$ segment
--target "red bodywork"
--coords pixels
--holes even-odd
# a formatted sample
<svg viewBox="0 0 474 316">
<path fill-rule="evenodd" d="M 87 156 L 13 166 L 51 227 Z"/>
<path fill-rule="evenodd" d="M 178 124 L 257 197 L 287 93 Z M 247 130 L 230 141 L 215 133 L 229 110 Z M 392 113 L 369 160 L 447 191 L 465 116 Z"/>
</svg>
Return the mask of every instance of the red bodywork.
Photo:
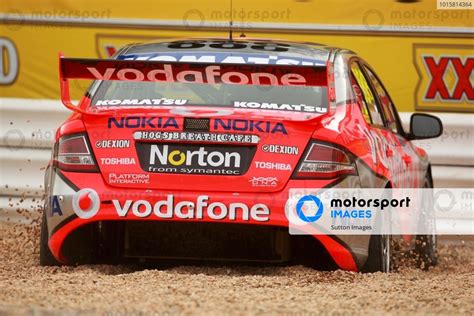
<svg viewBox="0 0 474 316">
<path fill-rule="evenodd" d="M 365 123 L 359 104 L 355 102 L 329 107 L 327 113 L 321 114 L 244 109 L 233 109 L 231 114 L 220 113 L 219 109 L 202 106 L 180 106 L 181 112 L 172 111 L 177 108 L 168 106 L 112 108 L 100 110 L 91 108 L 89 97 L 85 97 L 76 108 L 69 99 L 68 78 L 93 79 L 85 67 L 96 67 L 102 75 L 109 67 L 125 67 L 116 61 L 102 61 L 71 60 L 61 58 L 60 68 L 63 103 L 70 109 L 76 111 L 57 131 L 56 142 L 68 135 L 82 134 L 87 136 L 87 140 L 98 169 L 94 172 L 74 172 L 62 170 L 52 165 L 53 171 L 75 191 L 87 188 L 95 190 L 100 198 L 100 209 L 94 218 L 85 219 L 72 215 L 50 226 L 49 246 L 53 255 L 62 262 L 69 260 L 62 255 L 63 241 L 80 226 L 93 222 L 114 220 L 127 221 L 135 220 L 148 221 L 191 221 L 229 223 L 240 223 L 248 225 L 267 225 L 277 227 L 288 227 L 288 220 L 285 214 L 285 204 L 288 198 L 288 190 L 292 188 L 323 188 L 337 185 L 349 176 L 361 186 L 421 187 L 426 171 L 426 154 L 406 140 L 385 128 L 374 127 Z M 256 149 L 247 171 L 240 175 L 227 175 L 212 176 L 203 174 L 147 173 L 140 164 L 133 135 L 137 131 L 155 131 L 178 132 L 183 131 L 184 121 L 188 117 L 209 119 L 209 132 L 257 135 L 260 141 L 253 145 Z M 205 215 L 200 218 L 183 218 L 159 219 L 153 216 L 137 217 L 131 212 L 119 217 L 113 199 L 122 207 L 129 201 L 145 200 L 152 204 L 173 194 L 175 205 L 182 201 L 196 201 L 199 196 L 207 196 L 209 202 L 219 202 L 224 204 L 241 203 L 250 207 L 260 203 L 269 207 L 270 215 L 267 221 L 244 220 L 243 215 L 237 212 L 236 218 L 215 220 Z M 358 166 L 356 174 L 325 179 L 299 179 L 294 176 L 295 171 L 310 143 L 315 140 L 322 143 L 333 144 L 351 155 Z M 361 263 L 349 246 L 337 238 L 318 234 L 313 237 L 319 240 L 340 268 L 353 271 L 359 271 Z M 329 85 L 328 102 L 333 105 L 335 96 L 332 66 L 330 62 L 323 73 L 311 67 L 282 67 L 282 75 L 289 72 L 307 74 L 311 80 L 306 85 Z M 262 151 L 263 144 L 273 144 L 296 147 L 298 154 L 286 155 Z M 121 183 L 114 181 L 115 174 L 146 174 L 146 181 L 135 183 Z M 122 148 L 99 148 L 99 143 L 108 140 L 130 140 L 130 146 Z M 128 63 L 127 67 L 141 69 L 145 75 L 164 63 Z M 290 170 L 283 170 L 259 168 L 258 162 L 266 162 L 291 165 Z M 273 186 L 254 186 L 251 181 L 256 177 L 279 179 Z M 176 65 L 182 68 L 202 71 L 210 65 Z M 111 162 L 110 158 L 124 159 L 132 163 L 124 164 Z M 141 118 L 156 118 L 152 124 L 142 123 Z M 255 71 L 268 72 L 265 66 L 259 66 Z M 82 201 L 82 208 L 88 208 L 88 201 Z M 136 124 L 126 128 L 126 121 Z M 199 146 L 210 142 L 193 142 Z M 274 129 L 279 123 L 285 129 Z M 250 128 L 259 122 L 263 122 L 256 128 Z M 121 79 L 110 75 L 109 80 Z"/>
</svg>

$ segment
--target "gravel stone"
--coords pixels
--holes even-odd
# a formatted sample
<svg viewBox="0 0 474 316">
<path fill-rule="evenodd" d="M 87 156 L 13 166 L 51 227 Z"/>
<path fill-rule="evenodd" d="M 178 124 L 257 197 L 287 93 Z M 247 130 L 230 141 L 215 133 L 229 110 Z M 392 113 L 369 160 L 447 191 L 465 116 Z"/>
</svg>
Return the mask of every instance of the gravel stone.
<svg viewBox="0 0 474 316">
<path fill-rule="evenodd" d="M 262 314 L 281 315 L 339 315 L 386 314 L 393 315 L 416 314 L 471 315 L 474 310 L 474 245 L 470 243 L 451 243 L 440 246 L 440 265 L 426 272 L 421 271 L 408 264 L 396 272 L 386 274 L 382 273 L 364 274 L 342 271 L 317 271 L 301 266 L 278 267 L 222 266 L 182 266 L 154 269 L 131 265 L 89 265 L 74 267 L 39 267 L 39 215 L 29 225 L 0 222 L 0 315 L 181 315 Z"/>
</svg>

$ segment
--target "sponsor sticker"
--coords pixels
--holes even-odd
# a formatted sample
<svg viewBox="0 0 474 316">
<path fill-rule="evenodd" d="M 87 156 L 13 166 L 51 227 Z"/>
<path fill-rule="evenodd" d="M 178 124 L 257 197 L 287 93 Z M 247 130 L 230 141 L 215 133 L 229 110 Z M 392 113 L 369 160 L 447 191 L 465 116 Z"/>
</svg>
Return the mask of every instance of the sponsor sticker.
<svg viewBox="0 0 474 316">
<path fill-rule="evenodd" d="M 240 119 L 221 119 L 215 118 L 212 125 L 213 130 L 217 131 L 219 130 L 241 132 L 255 132 L 276 134 L 280 134 L 287 135 L 287 131 L 283 123 L 277 122 L 277 123 L 266 121 L 255 121 Z"/>
<path fill-rule="evenodd" d="M 236 220 L 265 222 L 270 219 L 270 210 L 268 206 L 262 203 L 256 204 L 250 206 L 243 203 L 230 203 L 228 204 L 217 201 L 211 202 L 208 195 L 198 196 L 194 201 L 184 201 L 176 202 L 174 195 L 168 195 L 165 199 L 153 202 L 145 200 L 129 200 L 121 201 L 114 199 L 112 202 L 119 217 L 125 217 L 131 215 L 140 218 L 146 218 L 151 216 L 168 219 L 174 218 L 183 219 L 199 219 L 209 218 L 213 220 Z"/>
<path fill-rule="evenodd" d="M 261 148 L 263 152 L 270 153 L 286 154 L 291 155 L 298 155 L 299 153 L 299 148 L 295 146 L 278 145 L 268 144 L 263 144 Z"/>
<path fill-rule="evenodd" d="M 145 81 L 167 83 L 176 82 L 183 83 L 216 84 L 260 85 L 283 86 L 321 86 L 326 79 L 324 70 L 311 67 L 291 67 L 287 65 L 280 65 L 281 69 L 275 69 L 275 66 L 255 65 L 250 68 L 238 67 L 231 65 L 208 65 L 198 64 L 191 67 L 187 64 L 168 64 L 161 62 L 151 63 L 144 61 L 135 61 L 101 60 L 96 62 L 65 59 L 61 61 L 64 77 L 71 77 L 70 72 L 76 76 L 86 79 L 103 80 L 114 80 L 138 82 Z"/>
<path fill-rule="evenodd" d="M 291 171 L 291 165 L 289 164 L 283 163 L 263 162 L 259 161 L 255 161 L 255 168 L 259 169 L 278 170 L 286 170 Z"/>
<path fill-rule="evenodd" d="M 118 140 L 100 140 L 95 143 L 96 148 L 103 148 L 101 149 L 110 148 L 129 148 L 130 146 L 130 140 L 120 139 Z"/>
<path fill-rule="evenodd" d="M 191 142 L 236 143 L 250 143 L 255 144 L 260 141 L 260 137 L 256 135 L 242 134 L 218 133 L 196 132 L 175 132 L 153 131 L 138 131 L 133 133 L 134 140 L 168 141 L 184 141 Z"/>
<path fill-rule="evenodd" d="M 136 164 L 135 158 L 131 158 L 125 157 L 127 158 L 100 158 L 101 164 L 104 165 L 132 165 Z"/>
<path fill-rule="evenodd" d="M 235 101 L 231 104 L 217 104 L 213 105 L 201 104 L 191 104 L 190 106 L 221 107 L 231 107 L 239 109 L 258 109 L 262 110 L 285 111 L 295 112 L 316 113 L 323 114 L 327 113 L 327 108 L 323 106 L 319 106 L 302 104 L 286 104 L 288 103 L 281 104 L 270 102 L 259 102 Z M 189 100 L 181 99 L 172 99 L 163 98 L 159 99 L 107 99 L 95 101 L 95 106 L 132 106 L 182 106 L 187 104 Z"/>
<path fill-rule="evenodd" d="M 108 128 L 162 128 L 164 129 L 169 128 L 178 130 L 179 128 L 178 124 L 175 118 L 169 117 L 157 117 L 151 116 L 147 117 L 133 116 L 126 117 L 112 117 L 108 118 Z"/>
<path fill-rule="evenodd" d="M 136 144 L 140 162 L 143 170 L 155 173 L 173 173 L 196 174 L 231 175 L 238 175 L 242 174 L 246 171 L 255 151 L 255 147 L 245 146 L 208 146 L 172 144 L 160 144 L 138 143 Z"/>
<path fill-rule="evenodd" d="M 256 51 L 251 54 L 240 54 L 232 51 L 232 54 L 226 53 L 220 53 L 217 51 L 210 54 L 207 52 L 202 53 L 198 52 L 194 52 L 190 53 L 182 52 L 177 53 L 173 52 L 169 52 L 133 54 L 128 54 L 120 56 L 120 59 L 125 60 L 139 60 L 162 61 L 188 62 L 209 63 L 214 63 L 249 64 L 265 64 L 269 65 L 273 64 L 280 65 L 292 65 L 323 66 L 325 62 L 308 58 L 295 57 L 286 55 L 284 56 L 256 54 L 255 52 L 261 52 L 261 48 L 259 49 L 253 49 Z M 238 43 L 238 45 L 247 45 Z M 230 45 L 227 42 L 226 45 Z"/>
<path fill-rule="evenodd" d="M 76 215 L 82 219 L 89 219 L 95 216 L 98 212 L 100 208 L 100 200 L 99 196 L 95 190 L 87 188 L 79 190 L 73 195 L 72 202 L 72 207 Z"/>
<path fill-rule="evenodd" d="M 233 107 L 236 108 L 258 109 L 267 110 L 286 111 L 297 112 L 301 112 L 320 113 L 322 114 L 327 113 L 327 108 L 323 107 L 303 104 L 282 104 L 266 102 L 258 103 L 260 102 L 233 101 Z"/>
<path fill-rule="evenodd" d="M 258 187 L 276 187 L 278 184 L 278 178 L 276 177 L 254 177 L 248 181 L 253 185 L 251 186 Z"/>
<path fill-rule="evenodd" d="M 122 174 L 110 173 L 109 176 L 109 183 L 112 184 L 149 184 L 150 182 L 150 176 L 147 174 Z"/>
<path fill-rule="evenodd" d="M 56 215 L 61 216 L 63 216 L 63 214 L 60 203 L 60 199 L 57 195 L 53 195 L 51 198 L 51 215 L 52 217 Z"/>
<path fill-rule="evenodd" d="M 151 105 L 149 106 L 156 105 L 183 105 L 187 104 L 188 100 L 184 99 L 175 99 L 162 98 L 158 99 L 122 99 L 98 100 L 95 102 L 95 106 L 118 106 L 127 105 L 136 106 Z"/>
</svg>

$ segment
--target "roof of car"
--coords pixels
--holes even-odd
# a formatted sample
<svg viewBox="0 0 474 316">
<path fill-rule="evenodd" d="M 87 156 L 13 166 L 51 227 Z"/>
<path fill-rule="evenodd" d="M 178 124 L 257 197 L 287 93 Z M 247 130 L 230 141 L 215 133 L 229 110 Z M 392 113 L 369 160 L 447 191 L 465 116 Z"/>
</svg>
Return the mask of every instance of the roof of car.
<svg viewBox="0 0 474 316">
<path fill-rule="evenodd" d="M 119 55 L 119 59 L 133 59 L 145 56 L 161 56 L 166 55 L 177 56 L 175 55 L 198 56 L 210 55 L 215 56 L 264 56 L 269 59 L 277 59 L 288 58 L 288 59 L 312 62 L 316 64 L 325 64 L 333 47 L 314 43 L 300 43 L 281 40 L 256 39 L 240 38 L 231 40 L 224 38 L 194 38 L 192 39 L 177 39 L 131 44 L 122 50 Z"/>
</svg>

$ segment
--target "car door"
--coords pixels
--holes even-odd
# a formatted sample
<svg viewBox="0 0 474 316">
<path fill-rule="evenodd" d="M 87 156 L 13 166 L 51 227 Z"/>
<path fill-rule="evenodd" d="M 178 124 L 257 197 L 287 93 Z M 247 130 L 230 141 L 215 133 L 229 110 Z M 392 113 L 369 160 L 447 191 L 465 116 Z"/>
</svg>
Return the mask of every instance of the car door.
<svg viewBox="0 0 474 316">
<path fill-rule="evenodd" d="M 350 64 L 351 74 L 356 84 L 353 87 L 361 91 L 355 91 L 361 100 L 360 104 L 363 115 L 369 127 L 369 134 L 368 136 L 373 148 L 373 155 L 377 164 L 377 168 L 381 167 L 390 170 L 391 175 L 390 180 L 394 188 L 403 187 L 405 179 L 402 173 L 403 168 L 402 159 L 400 152 L 397 148 L 397 143 L 394 136 L 386 127 L 385 119 L 379 99 L 363 68 L 362 63 L 357 59 L 353 59 Z"/>
<path fill-rule="evenodd" d="M 424 171 L 420 159 L 413 145 L 405 138 L 405 134 L 395 106 L 387 91 L 380 80 L 372 69 L 366 63 L 362 62 L 361 65 L 364 71 L 374 93 L 381 111 L 385 127 L 381 131 L 390 146 L 386 151 L 387 159 L 391 160 L 394 168 L 393 175 L 397 177 L 397 187 L 406 188 L 414 188 L 423 186 L 423 177 Z"/>
</svg>

